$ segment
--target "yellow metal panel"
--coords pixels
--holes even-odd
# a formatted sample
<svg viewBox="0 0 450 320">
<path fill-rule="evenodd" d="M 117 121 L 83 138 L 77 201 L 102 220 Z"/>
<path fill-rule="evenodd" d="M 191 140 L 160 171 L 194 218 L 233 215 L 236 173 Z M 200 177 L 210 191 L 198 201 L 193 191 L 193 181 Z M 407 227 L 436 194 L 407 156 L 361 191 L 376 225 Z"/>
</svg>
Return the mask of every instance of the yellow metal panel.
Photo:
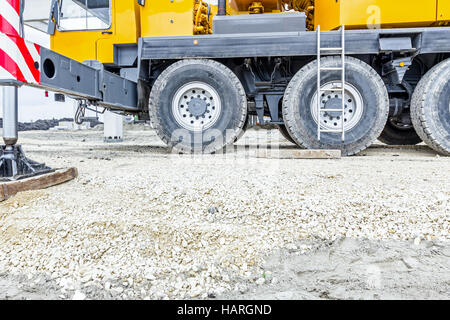
<svg viewBox="0 0 450 320">
<path fill-rule="evenodd" d="M 51 36 L 51 50 L 73 59 L 81 62 L 87 60 L 96 60 L 96 42 L 100 35 L 96 32 L 60 32 L 56 31 L 55 35 Z"/>
<path fill-rule="evenodd" d="M 437 0 L 339 0 L 315 0 L 316 6 L 316 10 L 315 15 L 316 19 L 315 24 L 320 24 L 323 31 L 335 29 L 344 23 L 348 29 L 360 29 L 378 27 L 388 28 L 391 27 L 409 27 L 430 26 L 436 23 Z M 446 4 L 449 2 L 445 0 Z"/>
<path fill-rule="evenodd" d="M 140 21 L 139 6 L 135 0 L 115 0 L 113 3 L 113 35 L 104 35 L 97 40 L 97 60 L 98 60 L 104 63 L 113 63 L 113 48 L 114 44 L 133 44 L 137 43 L 140 36 Z"/>
<path fill-rule="evenodd" d="M 438 16 L 437 14 L 438 21 L 443 21 L 447 22 L 450 21 L 450 0 L 438 0 Z"/>
<path fill-rule="evenodd" d="M 321 30 L 331 30 L 341 25 L 341 21 L 340 12 L 341 14 L 340 6 L 340 2 L 333 0 L 315 0 L 315 8 L 314 15 L 315 29 L 319 25 L 321 26 Z"/>
<path fill-rule="evenodd" d="M 193 35 L 193 26 L 194 28 L 193 18 L 194 0 L 147 0 L 144 7 L 141 7 L 141 37 L 164 36 L 170 36 Z"/>
</svg>

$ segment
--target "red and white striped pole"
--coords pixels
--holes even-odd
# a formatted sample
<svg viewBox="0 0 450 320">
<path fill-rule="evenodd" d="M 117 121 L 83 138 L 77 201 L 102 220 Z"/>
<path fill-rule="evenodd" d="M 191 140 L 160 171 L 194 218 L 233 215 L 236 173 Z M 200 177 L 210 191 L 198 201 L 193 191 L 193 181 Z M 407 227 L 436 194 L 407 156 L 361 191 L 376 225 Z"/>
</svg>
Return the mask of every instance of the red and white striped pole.
<svg viewBox="0 0 450 320">
<path fill-rule="evenodd" d="M 40 47 L 30 42 L 24 40 L 22 15 L 24 6 L 24 0 L 0 0 L 0 86 L 3 86 L 3 138 L 5 145 L 0 147 L 0 177 L 12 179 L 16 179 L 19 176 L 48 172 L 49 168 L 45 167 L 45 165 L 30 161 L 26 158 L 20 146 L 16 145 L 18 138 L 18 87 L 23 83 L 37 85 L 40 83 Z"/>
<path fill-rule="evenodd" d="M 1 18 L 0 19 L 0 31 L 10 36 L 18 36 L 23 37 L 21 25 L 21 0 L 4 0 L 0 5 Z"/>
<path fill-rule="evenodd" d="M 16 80 L 21 81 L 25 79 L 17 64 L 13 59 L 18 48 L 15 44 L 20 43 L 23 35 L 23 27 L 21 21 L 21 5 L 20 0 L 0 0 L 0 78 L 7 78 L 4 80 Z M 3 110 L 3 130 L 2 134 L 5 145 L 2 155 L 1 161 L 8 165 L 7 175 L 12 176 L 17 175 L 17 166 L 14 155 L 14 146 L 18 140 L 18 86 L 3 86 L 2 108 Z"/>
<path fill-rule="evenodd" d="M 40 80 L 40 47 L 30 42 L 24 40 L 22 18 L 23 4 L 23 0 L 0 0 L 0 80 L 4 79 L 14 80 L 26 83 L 35 84 L 39 84 Z"/>
</svg>

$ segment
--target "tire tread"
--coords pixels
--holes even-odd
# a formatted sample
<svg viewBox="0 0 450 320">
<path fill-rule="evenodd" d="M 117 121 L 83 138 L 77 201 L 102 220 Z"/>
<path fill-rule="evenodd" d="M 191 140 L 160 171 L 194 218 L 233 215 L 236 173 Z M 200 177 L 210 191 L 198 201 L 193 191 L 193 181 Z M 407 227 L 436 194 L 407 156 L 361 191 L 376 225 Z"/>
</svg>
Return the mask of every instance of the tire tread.
<svg viewBox="0 0 450 320">
<path fill-rule="evenodd" d="M 293 94 L 295 94 L 294 89 L 299 82 L 304 78 L 307 73 L 311 72 L 312 69 L 317 70 L 317 61 L 314 62 L 310 63 L 304 67 L 296 74 L 287 87 L 283 100 L 283 115 L 286 126 L 294 139 L 301 148 L 308 148 L 305 143 L 294 133 L 293 125 L 294 127 L 295 120 L 292 113 L 287 108 Z M 378 130 L 373 130 L 371 135 L 366 140 L 367 142 L 354 149 L 343 148 L 342 154 L 348 156 L 357 154 L 371 146 L 376 141 L 386 124 L 389 112 L 389 108 L 385 108 L 382 117 L 380 117 L 375 125 Z M 367 75 L 369 77 L 375 79 L 376 83 L 377 89 L 385 92 L 384 103 L 385 105 L 389 106 L 389 99 L 386 87 L 383 81 L 377 72 L 367 64 L 359 59 L 351 57 L 347 57 L 347 63 L 351 63 L 358 64 Z M 331 66 L 340 63 L 341 57 L 331 56 L 320 59 L 322 66 Z"/>
<path fill-rule="evenodd" d="M 208 153 L 214 153 L 233 143 L 242 137 L 245 124 L 247 117 L 247 100 L 245 91 L 242 84 L 233 71 L 223 64 L 213 60 L 205 59 L 186 59 L 175 62 L 162 72 L 155 82 L 150 93 L 149 104 L 149 109 L 150 119 L 152 126 L 156 131 L 157 135 L 171 148 L 182 153 L 191 153 L 193 150 L 188 150 L 184 147 L 180 147 L 171 140 L 164 132 L 162 124 L 162 120 L 158 115 L 158 98 L 171 75 L 179 69 L 185 66 L 195 64 L 203 64 L 209 68 L 213 68 L 220 71 L 232 82 L 234 87 L 238 90 L 238 94 L 240 98 L 241 108 L 241 113 L 237 122 L 233 125 L 236 129 L 233 135 L 226 135 L 226 141 L 222 144 L 214 144 L 212 148 L 208 147 Z"/>
<path fill-rule="evenodd" d="M 431 148 L 443 155 L 450 156 L 450 150 L 446 150 L 442 145 L 429 127 L 431 119 L 428 118 L 425 109 L 428 104 L 428 99 L 427 95 L 430 91 L 432 87 L 445 81 L 449 81 L 447 77 L 443 76 L 444 71 L 450 72 L 450 58 L 440 63 L 430 70 L 419 82 L 413 94 L 411 105 L 411 118 L 417 133 L 422 140 Z"/>
</svg>

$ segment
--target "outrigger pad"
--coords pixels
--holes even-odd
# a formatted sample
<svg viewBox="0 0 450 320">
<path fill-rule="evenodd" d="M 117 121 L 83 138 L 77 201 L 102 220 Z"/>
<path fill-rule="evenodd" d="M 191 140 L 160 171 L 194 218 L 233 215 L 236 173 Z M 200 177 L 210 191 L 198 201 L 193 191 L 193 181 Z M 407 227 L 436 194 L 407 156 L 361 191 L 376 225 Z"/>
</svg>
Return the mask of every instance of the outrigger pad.
<svg viewBox="0 0 450 320">
<path fill-rule="evenodd" d="M 78 172 L 76 168 L 68 168 L 66 169 L 59 169 L 52 172 L 15 181 L 0 182 L 0 203 L 8 199 L 21 192 L 44 189 L 51 187 L 70 181 L 74 179 L 78 176 Z"/>
<path fill-rule="evenodd" d="M 27 178 L 38 175 L 48 173 L 53 171 L 51 168 L 46 166 L 45 164 L 36 162 L 27 158 L 24 153 L 20 145 L 8 146 L 0 146 L 0 181 L 14 181 Z"/>
</svg>

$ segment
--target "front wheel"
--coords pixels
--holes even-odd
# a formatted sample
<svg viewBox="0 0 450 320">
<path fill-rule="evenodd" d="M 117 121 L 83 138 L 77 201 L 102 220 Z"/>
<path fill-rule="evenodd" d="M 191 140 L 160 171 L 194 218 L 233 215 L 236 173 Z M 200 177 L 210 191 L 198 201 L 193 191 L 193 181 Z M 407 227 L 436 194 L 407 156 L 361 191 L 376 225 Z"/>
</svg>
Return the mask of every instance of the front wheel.
<svg viewBox="0 0 450 320">
<path fill-rule="evenodd" d="M 375 70 L 361 60 L 349 57 L 346 62 L 346 90 L 343 96 L 341 88 L 341 71 L 331 71 L 323 72 L 321 86 L 322 91 L 317 95 L 317 61 L 312 62 L 301 69 L 290 82 L 284 96 L 283 105 L 283 116 L 287 128 L 290 135 L 299 146 L 309 149 L 336 149 L 341 150 L 344 156 L 356 154 L 370 146 L 380 135 L 387 121 L 389 110 L 389 97 L 386 87 L 381 78 Z M 341 61 L 340 57 L 327 57 L 320 60 L 323 68 L 335 68 L 340 67 Z M 318 121 L 323 130 L 339 130 L 344 126 L 346 132 L 344 143 L 340 133 L 322 133 L 320 142 L 318 138 Z M 318 100 L 319 99 L 321 109 L 335 110 L 342 108 L 342 98 L 345 102 L 345 112 L 318 112 Z"/>
<path fill-rule="evenodd" d="M 150 114 L 152 123 L 159 137 L 174 150 L 183 153 L 191 153 L 195 152 L 212 153 L 220 150 L 226 146 L 232 144 L 242 135 L 247 120 L 247 101 L 244 89 L 239 79 L 228 67 L 216 61 L 200 59 L 192 60 L 188 59 L 176 62 L 163 71 L 153 85 L 150 96 Z"/>
</svg>

